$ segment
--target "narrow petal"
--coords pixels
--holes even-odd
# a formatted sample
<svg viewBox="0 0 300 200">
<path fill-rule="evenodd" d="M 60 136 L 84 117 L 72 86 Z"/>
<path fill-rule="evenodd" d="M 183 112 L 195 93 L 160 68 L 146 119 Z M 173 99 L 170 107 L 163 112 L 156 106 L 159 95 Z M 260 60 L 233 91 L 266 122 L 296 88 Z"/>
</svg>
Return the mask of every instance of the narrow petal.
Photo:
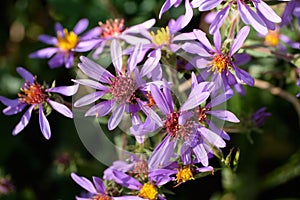
<svg viewBox="0 0 300 200">
<path fill-rule="evenodd" d="M 153 19 L 150 19 L 140 24 L 134 25 L 130 27 L 124 31 L 123 30 L 123 34 L 134 33 L 139 33 L 141 29 L 148 29 L 152 27 L 154 27 L 152 26 L 156 23 L 156 19 L 152 18 Z"/>
<path fill-rule="evenodd" d="M 226 120 L 227 121 L 237 123 L 241 121 L 231 112 L 226 110 L 210 110 L 212 111 L 208 111 L 205 113 L 210 114 L 222 120 Z"/>
<path fill-rule="evenodd" d="M 93 116 L 102 117 L 106 115 L 111 112 L 111 111 L 113 108 L 115 104 L 116 100 L 107 100 L 109 101 L 104 101 L 98 104 L 97 104 L 89 109 L 85 114 L 85 116 Z"/>
<path fill-rule="evenodd" d="M 89 192 L 93 194 L 97 194 L 97 190 L 96 189 L 92 183 L 91 181 L 84 177 L 76 175 L 75 173 L 71 173 L 71 176 L 74 181 L 83 188 Z"/>
<path fill-rule="evenodd" d="M 276 23 L 280 23 L 281 22 L 281 18 L 275 13 L 273 9 L 264 2 L 262 1 L 258 1 L 260 2 L 255 3 L 256 7 L 266 18 L 267 19 L 272 22 Z"/>
<path fill-rule="evenodd" d="M 90 77 L 96 79 L 94 80 L 100 81 L 106 83 L 110 83 L 111 81 L 109 80 L 115 77 L 108 71 L 101 66 L 90 59 L 84 56 L 80 56 L 80 59 L 82 63 L 79 63 L 78 66 L 84 73 Z"/>
<path fill-rule="evenodd" d="M 164 13 L 172 7 L 176 2 L 175 0 L 166 0 L 162 6 L 160 10 L 159 17 L 160 20 L 161 18 L 163 13 Z"/>
<path fill-rule="evenodd" d="M 107 91 L 109 90 L 109 88 L 100 83 L 90 79 L 75 79 L 77 80 L 72 79 L 72 81 L 81 85 L 87 86 L 98 90 Z"/>
<path fill-rule="evenodd" d="M 103 180 L 97 177 L 93 176 L 93 180 L 95 187 L 97 191 L 98 192 L 102 194 L 106 194 L 106 188 L 103 181 L 101 181 Z"/>
<path fill-rule="evenodd" d="M 210 93 L 208 92 L 201 92 L 194 90 L 191 92 L 188 98 L 185 102 L 181 107 L 180 110 L 183 111 L 187 111 L 194 108 L 202 103 L 209 97 Z"/>
<path fill-rule="evenodd" d="M 69 118 L 73 118 L 73 114 L 71 110 L 66 106 L 62 104 L 56 102 L 49 99 L 48 98 L 48 103 L 50 104 L 53 109 L 65 116 Z"/>
<path fill-rule="evenodd" d="M 156 103 L 156 104 L 161 111 L 166 115 L 167 115 L 174 111 L 170 109 L 169 106 L 168 102 L 167 102 L 168 100 L 172 101 L 172 99 L 166 99 L 162 92 L 160 90 L 157 86 L 153 84 L 153 85 L 150 86 L 151 93 Z"/>
<path fill-rule="evenodd" d="M 204 45 L 207 49 L 213 52 L 215 51 L 207 37 L 206 38 L 206 33 L 205 33 L 202 31 L 198 29 L 194 29 L 193 32 L 198 40 L 199 40 L 200 43 Z"/>
<path fill-rule="evenodd" d="M 149 54 L 152 56 L 149 56 L 147 60 L 145 62 L 141 70 L 141 75 L 142 77 L 146 75 L 147 75 L 152 72 L 152 71 L 158 64 L 161 57 L 161 51 L 162 50 L 158 49 L 153 51 Z"/>
<path fill-rule="evenodd" d="M 212 98 L 211 100 L 207 105 L 208 108 L 210 108 L 218 105 L 222 103 L 227 101 L 229 99 L 234 95 L 234 91 L 231 89 L 227 90 L 226 92 L 222 93 L 217 96 Z"/>
<path fill-rule="evenodd" d="M 114 39 L 115 40 L 112 40 L 111 46 L 110 51 L 111 49 L 111 56 L 112 62 L 115 67 L 117 71 L 122 72 L 122 52 L 121 45 L 119 41 Z"/>
<path fill-rule="evenodd" d="M 40 128 L 44 137 L 47 139 L 50 139 L 51 135 L 51 132 L 49 123 L 44 113 L 43 112 L 43 107 L 41 103 L 39 106 L 39 120 Z"/>
<path fill-rule="evenodd" d="M 187 42 L 182 45 L 181 44 L 181 48 L 187 52 L 192 54 L 196 54 L 203 57 L 210 57 L 211 55 L 211 54 L 207 52 L 207 51 L 203 46 L 196 43 Z"/>
<path fill-rule="evenodd" d="M 46 59 L 51 57 L 60 50 L 56 47 L 46 47 L 48 48 L 44 48 L 36 51 L 30 54 L 29 53 L 29 58 L 35 58 Z"/>
<path fill-rule="evenodd" d="M 28 105 L 24 103 L 25 104 L 19 104 L 13 107 L 11 106 L 6 107 L 3 111 L 3 114 L 8 115 L 13 115 L 18 113 L 22 111 L 23 111 L 23 109 Z"/>
<path fill-rule="evenodd" d="M 215 31 L 213 35 L 213 38 L 216 49 L 218 53 L 221 53 L 221 46 L 222 40 L 221 35 L 219 29 Z"/>
<path fill-rule="evenodd" d="M 239 79 L 245 83 L 250 86 L 254 86 L 254 78 L 248 73 L 244 70 L 239 68 L 236 68 L 236 74 Z"/>
<path fill-rule="evenodd" d="M 57 43 L 58 42 L 56 37 L 51 36 L 43 34 L 39 36 L 38 39 L 40 41 L 47 44 L 52 45 L 56 45 Z"/>
<path fill-rule="evenodd" d="M 200 145 L 196 145 L 193 149 L 194 152 L 197 158 L 199 159 L 203 166 L 206 166 L 204 167 L 208 166 L 208 156 L 206 151 L 203 145 L 204 144 L 198 144 Z"/>
<path fill-rule="evenodd" d="M 60 67 L 64 65 L 64 55 L 65 57 L 64 53 L 59 52 L 51 58 L 48 62 L 48 64 L 50 68 L 56 68 Z"/>
<path fill-rule="evenodd" d="M 20 104 L 18 97 L 17 99 L 9 99 L 5 97 L 1 96 L 0 97 L 0 102 L 6 106 L 9 106 L 14 107 L 18 105 L 19 104 Z"/>
<path fill-rule="evenodd" d="M 61 86 L 50 88 L 45 91 L 50 92 L 57 93 L 67 96 L 71 96 L 75 94 L 76 94 L 76 93 L 78 90 L 79 85 L 77 84 L 70 86 Z"/>
<path fill-rule="evenodd" d="M 151 109 L 151 108 L 146 105 L 146 103 L 143 103 L 141 100 L 137 99 L 137 101 L 139 105 L 145 114 L 153 120 L 158 126 L 162 127 L 163 125 L 162 119 L 158 116 L 158 114 Z"/>
<path fill-rule="evenodd" d="M 210 130 L 204 127 L 200 127 L 202 128 L 199 128 L 199 132 L 200 131 L 202 136 L 204 136 L 209 143 L 219 148 L 222 148 L 226 146 L 226 142 L 217 134 Z"/>
<path fill-rule="evenodd" d="M 125 108 L 126 104 L 125 103 L 121 103 L 120 105 L 116 107 L 116 108 L 113 112 L 108 122 L 108 129 L 111 130 L 115 129 L 119 124 L 122 119 L 123 113 L 125 112 Z"/>
<path fill-rule="evenodd" d="M 113 170 L 114 177 L 114 181 L 115 181 L 119 184 L 127 188 L 135 190 L 141 190 L 139 189 L 143 186 L 142 185 L 139 181 L 132 177 L 128 175 L 123 172 L 117 171 L 118 170 Z"/>
<path fill-rule="evenodd" d="M 80 20 L 79 20 L 77 24 L 75 26 L 73 30 L 73 32 L 77 35 L 83 32 L 87 28 L 89 23 L 88 19 L 82 19 Z"/>
<path fill-rule="evenodd" d="M 219 5 L 220 5 L 220 3 L 224 0 L 211 0 L 207 1 L 202 1 L 198 7 L 199 11 L 208 11 L 213 9 Z"/>
<path fill-rule="evenodd" d="M 100 91 L 96 91 L 98 92 L 94 92 L 86 95 L 75 101 L 77 102 L 74 103 L 74 107 L 80 107 L 88 105 L 100 99 L 103 95 L 107 93 L 108 92 Z"/>
<path fill-rule="evenodd" d="M 26 81 L 28 81 L 32 83 L 34 82 L 34 76 L 29 71 L 22 67 L 17 67 L 16 71 L 17 71 L 20 76 Z"/>
<path fill-rule="evenodd" d="M 20 121 L 16 126 L 13 131 L 12 134 L 15 135 L 16 135 L 22 131 L 28 124 L 30 120 L 32 111 L 34 107 L 34 105 L 30 106 L 28 110 L 25 112 Z"/>
<path fill-rule="evenodd" d="M 209 29 L 209 33 L 212 34 L 216 32 L 218 30 L 219 30 L 222 25 L 227 17 L 230 9 L 230 4 L 228 5 L 219 12 L 217 14 L 214 20 L 210 26 Z"/>
<path fill-rule="evenodd" d="M 141 59 L 141 56 L 143 56 L 142 53 L 143 53 L 142 44 L 137 44 L 139 45 L 136 45 L 133 52 L 129 58 L 128 61 L 128 74 L 132 74 L 131 73 L 134 69 L 138 63 L 138 61 L 142 60 Z"/>
<path fill-rule="evenodd" d="M 232 56 L 234 54 L 240 49 L 248 35 L 250 30 L 250 27 L 248 26 L 244 26 L 238 33 L 232 44 L 231 48 L 230 49 L 229 55 Z"/>
</svg>

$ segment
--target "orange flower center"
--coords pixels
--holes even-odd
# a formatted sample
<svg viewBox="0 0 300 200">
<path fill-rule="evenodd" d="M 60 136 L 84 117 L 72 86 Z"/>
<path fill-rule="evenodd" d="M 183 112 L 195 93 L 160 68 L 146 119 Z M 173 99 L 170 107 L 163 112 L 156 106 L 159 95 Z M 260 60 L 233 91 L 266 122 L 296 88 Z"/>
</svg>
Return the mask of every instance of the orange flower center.
<svg viewBox="0 0 300 200">
<path fill-rule="evenodd" d="M 39 84 L 38 83 L 34 83 L 26 82 L 23 87 L 23 88 L 20 89 L 21 91 L 22 92 L 18 94 L 20 103 L 23 103 L 35 105 L 44 102 L 46 95 L 43 91 L 43 87 Z"/>
<path fill-rule="evenodd" d="M 275 30 L 276 31 L 269 30 L 267 36 L 266 34 L 264 44 L 268 46 L 274 46 L 274 47 L 278 45 L 279 41 L 279 32 Z"/>
<path fill-rule="evenodd" d="M 212 62 L 212 66 L 211 70 L 215 72 L 218 71 L 220 73 L 222 73 L 225 69 L 226 71 L 231 67 L 230 62 L 230 58 L 227 56 L 217 54 L 214 58 Z"/>
<path fill-rule="evenodd" d="M 102 29 L 101 37 L 104 38 L 119 36 L 125 29 L 124 24 L 124 19 L 113 19 L 115 20 L 109 19 L 111 20 L 107 20 L 105 24 L 101 22 L 99 22 L 99 25 Z"/>
<path fill-rule="evenodd" d="M 175 179 L 177 183 L 183 183 L 189 180 L 194 180 L 193 173 L 192 175 L 192 170 L 189 168 L 185 168 L 181 169 L 177 172 L 176 177 L 176 179 Z"/>
</svg>

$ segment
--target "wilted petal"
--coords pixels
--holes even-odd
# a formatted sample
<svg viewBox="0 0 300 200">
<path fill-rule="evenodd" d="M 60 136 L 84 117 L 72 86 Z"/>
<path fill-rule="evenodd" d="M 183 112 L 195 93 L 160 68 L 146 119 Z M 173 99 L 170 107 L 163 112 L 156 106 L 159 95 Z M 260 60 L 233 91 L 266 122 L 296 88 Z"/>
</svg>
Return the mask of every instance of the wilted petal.
<svg viewBox="0 0 300 200">
<path fill-rule="evenodd" d="M 73 114 L 71 110 L 66 106 L 62 104 L 56 102 L 49 99 L 48 98 L 48 103 L 50 104 L 53 109 L 65 116 L 71 118 L 73 118 Z"/>
<path fill-rule="evenodd" d="M 34 107 L 34 105 L 30 106 L 28 110 L 25 112 L 20 121 L 16 126 L 13 131 L 12 134 L 15 135 L 16 135 L 24 129 L 28 124 L 31 117 L 31 114 Z"/>
<path fill-rule="evenodd" d="M 74 181 L 83 188 L 87 190 L 89 192 L 93 194 L 97 194 L 96 188 L 94 186 L 91 181 L 84 177 L 76 175 L 75 173 L 71 173 L 71 176 Z"/>
<path fill-rule="evenodd" d="M 51 132 L 49 123 L 44 113 L 43 112 L 43 107 L 41 103 L 39 106 L 39 120 L 40 128 L 44 137 L 47 139 L 49 139 L 51 136 Z"/>
<path fill-rule="evenodd" d="M 119 124 L 122 119 L 122 117 L 125 111 L 125 107 L 126 105 L 125 103 L 121 103 L 120 105 L 116 107 L 116 108 L 113 112 L 108 122 L 108 129 L 111 130 L 115 129 Z"/>
</svg>

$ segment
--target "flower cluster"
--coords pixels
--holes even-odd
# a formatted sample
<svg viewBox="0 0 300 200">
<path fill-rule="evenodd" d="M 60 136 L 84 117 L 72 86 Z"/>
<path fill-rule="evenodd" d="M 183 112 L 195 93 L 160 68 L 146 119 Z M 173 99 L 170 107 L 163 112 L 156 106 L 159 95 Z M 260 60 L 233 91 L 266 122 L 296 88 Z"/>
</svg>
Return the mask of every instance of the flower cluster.
<svg viewBox="0 0 300 200">
<path fill-rule="evenodd" d="M 240 123 L 240 118 L 222 106 L 235 94 L 246 95 L 245 87 L 255 86 L 255 79 L 246 66 L 251 57 L 247 52 L 251 46 L 246 46 L 251 30 L 255 32 L 254 37 L 265 37 L 265 47 L 293 48 L 300 49 L 299 43 L 293 41 L 278 31 L 291 23 L 292 16 L 298 16 L 294 7 L 299 5 L 298 1 L 290 1 L 283 13 L 277 13 L 263 0 L 232 0 L 228 1 L 216 0 L 185 0 L 184 4 L 186 12 L 177 19 L 171 19 L 166 27 L 154 30 L 155 18 L 127 28 L 123 19 L 109 19 L 81 35 L 88 27 L 88 19 L 82 19 L 77 23 L 72 31 L 68 31 L 59 23 L 55 24 L 56 37 L 41 35 L 39 40 L 51 46 L 36 51 L 30 54 L 30 58 L 49 59 L 48 64 L 50 68 L 64 67 L 78 71 L 79 76 L 72 79 L 74 86 L 56 86 L 39 82 L 38 78 L 22 67 L 17 67 L 17 72 L 25 80 L 15 100 L 0 96 L 1 103 L 7 106 L 2 112 L 6 115 L 13 115 L 27 109 L 12 132 L 13 136 L 19 134 L 28 124 L 33 111 L 38 111 L 40 129 L 45 139 L 50 139 L 51 135 L 50 125 L 46 117 L 53 109 L 68 118 L 73 118 L 72 108 L 60 96 L 75 96 L 81 87 L 87 88 L 88 93 L 77 98 L 73 104 L 73 108 L 89 108 L 84 113 L 84 117 L 107 118 L 108 131 L 114 132 L 125 118 L 128 129 L 121 131 L 128 137 L 133 137 L 138 148 L 122 147 L 131 153 L 124 158 L 116 161 L 105 170 L 103 178 L 93 177 L 93 182 L 75 173 L 71 173 L 71 178 L 88 192 L 77 199 L 119 200 L 123 199 L 138 200 L 146 199 L 150 200 L 167 199 L 163 189 L 164 185 L 171 182 L 176 186 L 215 172 L 209 160 L 214 157 L 219 158 L 231 137 L 223 127 L 225 123 Z M 196 27 L 190 32 L 178 33 L 191 22 L 194 7 L 201 12 L 212 11 L 213 18 L 207 32 Z M 252 115 L 256 126 L 261 126 L 266 118 L 272 116 L 262 108 Z M 183 2 L 166 0 L 161 9 L 160 17 L 171 8 L 180 6 Z M 110 57 L 111 63 L 107 68 L 97 62 L 100 56 L 105 54 Z M 74 65 L 75 58 L 79 61 L 78 65 Z M 181 75 L 186 81 L 179 81 Z M 80 53 L 91 53 L 84 56 Z M 279 41 L 283 44 L 279 47 Z"/>
</svg>

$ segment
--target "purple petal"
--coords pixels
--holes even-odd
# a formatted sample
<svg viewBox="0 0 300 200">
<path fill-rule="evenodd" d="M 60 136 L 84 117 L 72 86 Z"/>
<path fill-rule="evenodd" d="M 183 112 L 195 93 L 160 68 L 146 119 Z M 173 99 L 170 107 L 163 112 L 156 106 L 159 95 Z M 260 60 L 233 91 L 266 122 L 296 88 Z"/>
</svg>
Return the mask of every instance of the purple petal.
<svg viewBox="0 0 300 200">
<path fill-rule="evenodd" d="M 142 185 L 139 181 L 132 177 L 122 172 L 115 170 L 113 170 L 114 178 L 115 181 L 119 184 L 127 188 L 135 190 L 141 190 L 139 189 L 143 186 Z"/>
<path fill-rule="evenodd" d="M 26 81 L 28 81 L 32 83 L 34 82 L 34 77 L 29 71 L 22 67 L 17 67 L 16 71 L 17 71 L 20 76 Z"/>
<path fill-rule="evenodd" d="M 216 32 L 218 30 L 219 30 L 228 15 L 230 8 L 230 4 L 228 5 L 219 12 L 217 14 L 214 20 L 210 26 L 209 29 L 209 33 L 212 34 Z"/>
<path fill-rule="evenodd" d="M 176 2 L 175 0 L 166 0 L 161 8 L 159 15 L 159 19 L 161 19 L 162 14 L 164 13 L 172 7 Z"/>
<path fill-rule="evenodd" d="M 9 99 L 5 97 L 1 96 L 0 97 L 0 102 L 6 106 L 14 107 L 18 105 L 19 104 L 20 104 L 18 97 L 17 99 Z"/>
<path fill-rule="evenodd" d="M 72 67 L 73 67 L 74 61 L 74 54 L 75 53 L 71 52 L 66 56 L 68 57 L 65 57 L 65 67 L 68 69 Z"/>
<path fill-rule="evenodd" d="M 39 120 L 40 128 L 44 137 L 48 140 L 51 136 L 51 132 L 49 123 L 44 113 L 43 112 L 43 107 L 41 103 L 39 106 Z"/>
<path fill-rule="evenodd" d="M 201 135 L 205 137 L 208 142 L 216 147 L 221 148 L 225 147 L 226 146 L 226 142 L 217 134 L 210 130 L 204 127 L 202 127 L 198 129 L 201 133 Z"/>
<path fill-rule="evenodd" d="M 93 176 L 93 180 L 95 187 L 97 191 L 98 192 L 102 194 L 106 194 L 106 188 L 103 182 L 100 178 Z"/>
<path fill-rule="evenodd" d="M 73 114 L 71 110 L 66 106 L 62 104 L 56 102 L 49 99 L 48 98 L 48 103 L 50 104 L 53 109 L 65 116 L 69 118 L 73 118 Z"/>
<path fill-rule="evenodd" d="M 151 92 L 152 96 L 154 99 L 156 103 L 156 104 L 161 111 L 166 115 L 170 114 L 174 110 L 170 108 L 168 102 L 166 101 L 172 101 L 172 99 L 166 99 L 162 92 L 160 90 L 156 85 L 152 84 L 150 87 Z"/>
<path fill-rule="evenodd" d="M 123 40 L 132 45 L 146 44 L 150 44 L 150 41 L 148 39 L 137 37 L 135 36 L 122 34 L 122 35 L 119 36 L 119 38 Z"/>
<path fill-rule="evenodd" d="M 116 102 L 116 100 L 107 100 L 109 101 L 104 101 L 98 104 L 97 104 L 89 109 L 85 114 L 85 116 L 94 116 L 96 115 L 98 117 L 102 117 L 108 114 L 109 113 L 110 113 L 114 106 Z"/>
<path fill-rule="evenodd" d="M 36 58 L 45 59 L 49 58 L 59 51 L 60 50 L 56 47 L 47 47 L 49 48 L 44 48 L 36 51 L 30 54 L 29 57 L 30 58 Z"/>
<path fill-rule="evenodd" d="M 240 49 L 248 35 L 250 30 L 250 27 L 248 26 L 244 26 L 238 33 L 232 44 L 231 48 L 230 49 L 229 55 L 232 56 L 234 54 Z"/>
<path fill-rule="evenodd" d="M 34 105 L 30 106 L 26 112 L 25 112 L 20 121 L 16 126 L 13 131 L 12 134 L 15 135 L 16 135 L 22 131 L 28 124 L 30 120 L 32 111 L 34 107 Z"/>
<path fill-rule="evenodd" d="M 145 114 L 149 117 L 154 121 L 155 121 L 156 124 L 161 127 L 163 126 L 163 123 L 161 119 L 156 112 L 154 112 L 151 108 L 146 105 L 147 104 L 140 101 L 142 100 L 137 99 L 137 101 L 139 105 Z"/>
<path fill-rule="evenodd" d="M 239 79 L 244 82 L 248 85 L 250 86 L 254 86 L 254 80 L 252 76 L 245 71 L 239 68 L 236 68 L 236 74 Z"/>
<path fill-rule="evenodd" d="M 180 110 L 183 111 L 187 111 L 194 108 L 202 103 L 209 97 L 210 93 L 208 92 L 200 92 L 196 90 L 192 90 L 188 98 L 185 102 L 181 107 Z"/>
<path fill-rule="evenodd" d="M 109 88 L 100 83 L 90 79 L 75 79 L 77 80 L 72 79 L 73 82 L 86 86 L 99 90 L 105 91 L 109 91 Z"/>
<path fill-rule="evenodd" d="M 249 54 L 245 53 L 238 53 L 234 55 L 233 56 L 234 60 L 234 64 L 237 66 L 243 65 L 247 63 L 251 60 L 251 56 Z"/>
<path fill-rule="evenodd" d="M 98 92 L 94 92 L 86 95 L 75 101 L 77 102 L 74 103 L 74 107 L 80 107 L 88 105 L 98 100 L 104 95 L 108 92 L 100 91 L 96 91 Z"/>
<path fill-rule="evenodd" d="M 46 92 L 58 93 L 66 96 L 70 96 L 74 95 L 77 92 L 79 85 L 77 84 L 70 86 L 60 86 L 47 89 L 46 88 Z"/>
<path fill-rule="evenodd" d="M 56 34 L 58 32 L 63 32 L 63 28 L 64 29 L 62 25 L 58 22 L 56 22 L 54 26 L 55 26 L 55 30 Z"/>
<path fill-rule="evenodd" d="M 204 144 L 200 144 L 196 145 L 193 149 L 194 152 L 196 157 L 199 159 L 203 166 L 208 166 L 208 156 L 206 151 L 203 145 Z"/>
<path fill-rule="evenodd" d="M 125 111 L 125 107 L 126 105 L 125 103 L 121 103 L 120 105 L 116 107 L 116 108 L 113 112 L 108 122 L 108 129 L 111 130 L 115 129 L 119 124 L 122 119 L 122 117 Z"/>
<path fill-rule="evenodd" d="M 196 54 L 204 57 L 209 57 L 212 55 L 205 50 L 207 49 L 205 49 L 201 46 L 195 43 L 192 43 L 188 42 L 181 45 L 181 48 L 187 52 L 192 54 Z"/>
<path fill-rule="evenodd" d="M 226 120 L 227 121 L 237 123 L 241 121 L 232 113 L 232 112 L 224 110 L 210 110 L 212 111 L 208 111 L 205 113 L 210 114 L 222 120 Z"/>
<path fill-rule="evenodd" d="M 195 5 L 194 3 L 193 7 L 197 6 L 200 12 L 201 11 L 208 11 L 213 9 L 219 5 L 220 5 L 220 3 L 224 0 L 208 0 L 210 1 L 205 0 L 207 1 L 203 1 L 199 4 L 201 5 Z"/>
<path fill-rule="evenodd" d="M 18 113 L 22 111 L 23 111 L 23 109 L 29 104 L 21 103 L 23 104 L 19 104 L 13 107 L 11 106 L 6 107 L 3 111 L 3 114 L 8 115 L 13 115 Z"/>
<path fill-rule="evenodd" d="M 161 50 L 159 49 L 152 51 L 149 55 L 147 60 L 145 62 L 141 70 L 141 75 L 142 77 L 152 72 L 153 69 L 157 66 L 159 61 L 161 57 Z"/>
<path fill-rule="evenodd" d="M 111 49 L 110 47 L 111 52 L 111 56 L 112 62 L 115 67 L 117 71 L 122 72 L 122 51 L 120 42 L 117 40 L 112 40 L 111 45 Z"/>
<path fill-rule="evenodd" d="M 134 69 L 140 60 L 143 55 L 142 53 L 143 53 L 142 45 L 141 44 L 137 44 L 139 45 L 136 45 L 133 52 L 129 58 L 128 61 L 128 74 L 132 74 L 131 73 Z"/>
<path fill-rule="evenodd" d="M 55 68 L 60 67 L 64 65 L 64 60 L 65 54 L 61 52 L 59 52 L 51 58 L 48 62 L 49 67 L 51 68 Z"/>
<path fill-rule="evenodd" d="M 275 13 L 273 9 L 264 2 L 262 1 L 258 1 L 260 2 L 255 3 L 256 7 L 260 12 L 261 13 L 264 15 L 266 19 L 270 21 L 275 23 L 279 23 L 281 22 L 281 18 Z"/>
<path fill-rule="evenodd" d="M 88 19 L 82 19 L 78 21 L 73 30 L 73 32 L 77 35 L 78 35 L 84 31 L 88 26 L 89 22 Z"/>
<path fill-rule="evenodd" d="M 218 105 L 228 100 L 229 99 L 234 95 L 234 91 L 230 89 L 228 90 L 224 93 L 221 94 L 217 96 L 212 98 L 210 102 L 205 106 L 209 108 L 210 108 Z"/>
<path fill-rule="evenodd" d="M 79 42 L 73 50 L 73 51 L 78 52 L 86 52 L 91 50 L 96 46 L 103 40 L 101 39 L 89 39 L 91 40 L 81 41 Z"/>
<path fill-rule="evenodd" d="M 76 175 L 75 173 L 71 173 L 71 176 L 74 181 L 83 188 L 89 192 L 93 194 L 97 194 L 98 193 L 96 189 L 92 183 L 91 181 L 84 177 Z"/>
<path fill-rule="evenodd" d="M 200 43 L 204 45 L 207 49 L 213 52 L 215 52 L 214 48 L 212 47 L 210 42 L 206 36 L 206 35 L 207 34 L 202 31 L 198 29 L 194 29 L 193 32 L 198 40 L 199 40 Z"/>
<path fill-rule="evenodd" d="M 122 196 L 118 197 L 113 197 L 113 200 L 144 200 L 146 199 L 136 196 Z"/>
<path fill-rule="evenodd" d="M 148 29 L 152 27 L 154 26 L 152 25 L 154 25 L 156 21 L 153 17 L 152 19 L 146 21 L 140 24 L 135 25 L 130 27 L 124 31 L 123 30 L 123 34 L 132 33 L 139 33 L 141 29 Z"/>
<path fill-rule="evenodd" d="M 216 49 L 218 53 L 221 53 L 221 44 L 222 40 L 221 35 L 219 29 L 215 31 L 213 35 L 213 38 Z"/>
<path fill-rule="evenodd" d="M 82 56 L 80 56 L 80 59 L 82 63 L 79 63 L 78 66 L 84 73 L 90 77 L 105 83 L 110 83 L 111 81 L 109 80 L 115 77 L 108 71 L 98 64 L 86 57 Z"/>
<path fill-rule="evenodd" d="M 51 36 L 43 34 L 39 36 L 38 39 L 40 41 L 47 44 L 52 45 L 56 45 L 58 42 L 56 37 Z"/>
<path fill-rule="evenodd" d="M 180 28 L 179 30 L 183 28 L 188 25 L 191 20 L 193 16 L 193 10 L 191 5 L 189 1 L 190 0 L 185 0 L 185 10 L 186 10 L 181 22 L 180 23 Z M 179 20 L 178 18 L 177 21 Z M 176 32 L 178 31 L 177 29 Z"/>
</svg>

